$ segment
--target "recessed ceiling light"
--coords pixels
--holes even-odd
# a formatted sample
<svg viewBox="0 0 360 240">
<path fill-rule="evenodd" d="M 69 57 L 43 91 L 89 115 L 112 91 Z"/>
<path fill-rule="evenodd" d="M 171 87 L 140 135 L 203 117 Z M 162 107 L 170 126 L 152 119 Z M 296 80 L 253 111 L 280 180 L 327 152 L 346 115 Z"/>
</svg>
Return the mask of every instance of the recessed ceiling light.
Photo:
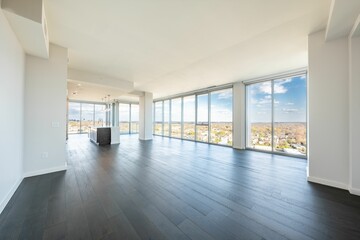
<svg viewBox="0 0 360 240">
<path fill-rule="evenodd" d="M 76 85 L 80 87 L 82 85 L 79 83 Z"/>
</svg>

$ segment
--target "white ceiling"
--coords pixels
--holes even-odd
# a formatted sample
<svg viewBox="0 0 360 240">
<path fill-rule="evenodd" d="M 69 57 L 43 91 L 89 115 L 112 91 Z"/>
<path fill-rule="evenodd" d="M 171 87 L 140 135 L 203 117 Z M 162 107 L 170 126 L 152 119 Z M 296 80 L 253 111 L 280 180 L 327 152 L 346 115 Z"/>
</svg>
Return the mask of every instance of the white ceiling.
<svg viewBox="0 0 360 240">
<path fill-rule="evenodd" d="M 80 81 L 68 80 L 67 84 L 68 94 L 68 98 L 71 100 L 88 101 L 97 102 L 101 102 L 105 101 L 104 99 L 110 95 L 110 100 L 116 99 L 125 102 L 139 102 L 139 97 L 135 95 L 129 94 L 120 89 L 111 87 L 106 87 L 95 84 Z"/>
<path fill-rule="evenodd" d="M 330 8 L 330 0 L 186 0 L 110 0 L 106 1 L 84 0 L 47 0 L 45 4 L 49 27 L 50 41 L 69 48 L 69 64 L 71 68 L 98 73 L 133 82 L 136 90 L 153 92 L 156 98 L 216 85 L 257 77 L 307 66 L 307 34 L 325 28 Z"/>
</svg>

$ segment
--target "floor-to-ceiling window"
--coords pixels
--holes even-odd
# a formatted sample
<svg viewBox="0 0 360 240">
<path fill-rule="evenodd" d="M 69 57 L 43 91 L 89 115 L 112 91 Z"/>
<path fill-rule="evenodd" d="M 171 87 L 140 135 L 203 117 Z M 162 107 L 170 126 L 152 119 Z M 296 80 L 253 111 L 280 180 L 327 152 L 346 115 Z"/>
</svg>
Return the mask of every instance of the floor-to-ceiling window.
<svg viewBox="0 0 360 240">
<path fill-rule="evenodd" d="M 165 100 L 164 102 L 163 100 L 163 135 L 165 136 L 169 136 L 170 132 L 170 102 L 169 100 Z"/>
<path fill-rule="evenodd" d="M 155 102 L 154 111 L 154 134 L 161 135 L 163 134 L 163 102 L 161 101 L 157 102 Z"/>
<path fill-rule="evenodd" d="M 226 145 L 232 146 L 233 138 L 232 130 L 233 128 L 233 116 L 232 109 L 233 105 L 232 103 L 233 99 L 232 88 L 227 89 L 211 92 L 210 97 L 211 106 L 210 111 L 211 112 L 210 116 L 211 124 L 210 139 L 211 143 Z"/>
<path fill-rule="evenodd" d="M 305 75 L 291 78 L 275 80 L 274 83 L 274 136 L 274 151 L 292 154 L 301 154 L 306 155 L 306 112 L 306 80 Z"/>
<path fill-rule="evenodd" d="M 81 104 L 79 103 L 73 102 L 69 102 L 68 107 L 68 133 L 72 134 L 75 133 L 80 133 L 80 128 L 81 110 L 80 112 Z"/>
<path fill-rule="evenodd" d="M 82 103 L 81 106 L 81 133 L 88 133 L 90 128 L 94 126 L 94 104 Z"/>
<path fill-rule="evenodd" d="M 298 155 L 306 155 L 307 148 L 306 137 L 307 136 L 306 129 L 306 74 L 285 78 L 275 79 L 263 82 L 251 84 L 246 86 L 247 102 L 246 106 L 247 114 L 247 148 Z"/>
<path fill-rule="evenodd" d="M 131 133 L 139 133 L 139 105 L 137 104 L 131 104 Z"/>
<path fill-rule="evenodd" d="M 199 141 L 204 142 L 208 142 L 209 138 L 209 111 L 209 103 L 208 105 L 209 95 L 207 94 L 200 94 L 202 95 L 197 95 L 197 99 L 196 118 L 196 140 Z"/>
<path fill-rule="evenodd" d="M 120 133 L 123 134 L 129 134 L 130 132 L 130 104 L 120 103 L 119 104 L 119 123 Z"/>
<path fill-rule="evenodd" d="M 195 102 L 195 95 L 191 95 L 193 96 L 187 96 L 183 98 L 183 138 L 186 139 L 195 140 L 195 109 L 196 111 Z"/>
<path fill-rule="evenodd" d="M 247 147 L 256 149 L 260 150 L 271 151 L 272 149 L 272 82 L 270 81 L 250 85 L 246 87 L 247 103 L 246 109 L 247 113 Z"/>
<path fill-rule="evenodd" d="M 139 133 L 139 104 L 131 103 L 119 103 L 119 122 L 120 134 L 130 134 Z"/>
<path fill-rule="evenodd" d="M 158 135 L 167 136 L 189 140 L 193 140 L 201 142 L 209 142 L 214 144 L 218 144 L 232 146 L 232 117 L 232 103 L 233 99 L 232 92 L 232 88 L 218 89 L 219 90 L 208 91 L 191 95 L 186 95 L 170 99 L 162 100 L 154 102 L 154 134 Z"/>
<path fill-rule="evenodd" d="M 102 127 L 106 125 L 106 114 L 105 110 L 106 106 L 101 104 L 95 104 L 95 119 L 94 126 L 97 127 Z"/>
<path fill-rule="evenodd" d="M 69 102 L 68 107 L 68 134 L 81 133 L 88 133 L 91 127 L 101 127 L 106 125 L 106 113 L 105 108 L 106 108 L 105 104 L 84 103 L 82 102 Z"/>
<path fill-rule="evenodd" d="M 176 99 L 171 99 L 171 137 L 180 138 L 182 137 L 182 126 L 181 128 L 182 120 L 182 98 L 174 98 Z"/>
</svg>

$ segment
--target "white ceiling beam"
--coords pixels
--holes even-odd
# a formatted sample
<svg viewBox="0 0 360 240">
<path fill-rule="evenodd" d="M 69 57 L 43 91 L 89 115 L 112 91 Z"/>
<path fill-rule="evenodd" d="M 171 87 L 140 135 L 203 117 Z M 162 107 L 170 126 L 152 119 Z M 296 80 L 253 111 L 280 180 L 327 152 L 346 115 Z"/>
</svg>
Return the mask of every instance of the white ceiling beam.
<svg viewBox="0 0 360 240">
<path fill-rule="evenodd" d="M 47 22 L 45 14 L 44 4 L 43 0 L 1 0 L 1 7 L 19 41 L 27 54 L 47 59 L 49 58 L 49 39 L 48 35 Z"/>
<path fill-rule="evenodd" d="M 360 15 L 359 15 L 356 21 L 355 22 L 355 23 L 349 37 L 351 38 L 356 37 L 360 37 Z"/>
<path fill-rule="evenodd" d="M 72 80 L 85 82 L 102 86 L 110 87 L 119 89 L 125 92 L 130 92 L 134 90 L 134 83 L 129 81 L 124 80 L 103 75 L 75 69 L 69 68 L 68 71 L 68 79 Z"/>
<path fill-rule="evenodd" d="M 332 1 L 326 32 L 326 41 L 334 40 L 340 38 L 349 36 L 350 33 L 353 27 L 354 23 L 360 12 L 360 0 L 332 0 Z"/>
</svg>

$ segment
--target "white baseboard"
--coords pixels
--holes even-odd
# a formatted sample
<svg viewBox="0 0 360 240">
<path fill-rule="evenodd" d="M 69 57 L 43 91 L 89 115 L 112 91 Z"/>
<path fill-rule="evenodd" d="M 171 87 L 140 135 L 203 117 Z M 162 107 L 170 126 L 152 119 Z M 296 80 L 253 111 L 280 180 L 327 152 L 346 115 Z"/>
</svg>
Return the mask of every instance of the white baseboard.
<svg viewBox="0 0 360 240">
<path fill-rule="evenodd" d="M 17 189 L 21 183 L 23 179 L 24 178 L 21 178 L 17 180 L 12 187 L 6 196 L 2 201 L 0 204 L 0 215 L 4 209 Z"/>
<path fill-rule="evenodd" d="M 309 176 L 308 175 L 307 180 L 310 182 L 312 182 L 320 184 L 329 186 L 346 190 L 350 190 L 349 189 L 348 185 L 340 182 L 325 179 Z"/>
<path fill-rule="evenodd" d="M 351 194 L 360 196 L 360 189 L 351 187 L 349 187 L 349 191 Z"/>
<path fill-rule="evenodd" d="M 52 168 L 44 169 L 31 172 L 24 173 L 24 178 L 28 177 L 32 177 L 34 176 L 46 174 L 60 171 L 64 171 L 67 170 L 67 165 L 66 162 L 64 166 L 60 166 Z"/>
<path fill-rule="evenodd" d="M 4 209 L 19 186 L 24 178 L 29 177 L 46 174 L 55 172 L 67 170 L 67 163 L 64 164 L 66 165 L 57 167 L 46 169 L 41 170 L 25 173 L 23 176 L 23 178 L 18 179 L 12 187 L 6 196 L 2 201 L 0 204 L 0 215 Z"/>
</svg>

